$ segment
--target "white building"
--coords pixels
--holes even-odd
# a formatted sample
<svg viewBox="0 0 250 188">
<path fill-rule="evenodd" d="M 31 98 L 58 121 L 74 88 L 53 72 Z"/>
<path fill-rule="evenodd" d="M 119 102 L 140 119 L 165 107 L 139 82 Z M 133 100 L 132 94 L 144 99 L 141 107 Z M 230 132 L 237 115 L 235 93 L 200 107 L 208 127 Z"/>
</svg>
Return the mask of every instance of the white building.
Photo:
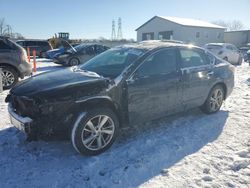
<svg viewBox="0 0 250 188">
<path fill-rule="evenodd" d="M 183 18 L 171 17 L 167 17 L 155 16 L 149 20 L 138 28 L 136 29 L 137 33 L 137 41 L 150 40 L 158 40 L 165 39 L 178 40 L 182 41 L 186 43 L 191 43 L 197 45 L 202 46 L 207 43 L 216 42 L 224 42 L 224 34 L 225 28 L 220 26 L 203 21 L 199 20 Z"/>
<path fill-rule="evenodd" d="M 226 43 L 230 43 L 235 45 L 236 46 L 240 48 L 241 47 L 246 46 L 249 42 L 250 44 L 250 30 L 241 30 L 237 31 L 229 31 L 224 33 L 224 40 Z"/>
</svg>

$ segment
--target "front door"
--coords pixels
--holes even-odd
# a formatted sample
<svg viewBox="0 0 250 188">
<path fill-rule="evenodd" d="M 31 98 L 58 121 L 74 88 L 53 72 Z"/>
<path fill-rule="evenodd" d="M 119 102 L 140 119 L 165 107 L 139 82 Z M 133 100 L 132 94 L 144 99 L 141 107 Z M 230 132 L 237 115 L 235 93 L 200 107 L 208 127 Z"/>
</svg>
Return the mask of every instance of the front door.
<svg viewBox="0 0 250 188">
<path fill-rule="evenodd" d="M 189 108 L 198 106 L 202 105 L 205 101 L 208 95 L 211 85 L 214 80 L 214 76 L 213 67 L 209 58 L 202 50 L 198 49 L 181 48 L 180 51 L 181 70 L 182 74 L 181 85 L 182 83 L 182 102 L 185 108 Z"/>
<path fill-rule="evenodd" d="M 172 49 L 161 49 L 146 59 L 135 72 L 127 81 L 128 91 L 128 103 L 129 119 L 132 124 L 138 123 L 158 118 L 166 115 L 177 106 L 179 99 L 179 88 L 180 76 L 177 70 L 177 64 L 176 51 L 178 50 Z"/>
</svg>

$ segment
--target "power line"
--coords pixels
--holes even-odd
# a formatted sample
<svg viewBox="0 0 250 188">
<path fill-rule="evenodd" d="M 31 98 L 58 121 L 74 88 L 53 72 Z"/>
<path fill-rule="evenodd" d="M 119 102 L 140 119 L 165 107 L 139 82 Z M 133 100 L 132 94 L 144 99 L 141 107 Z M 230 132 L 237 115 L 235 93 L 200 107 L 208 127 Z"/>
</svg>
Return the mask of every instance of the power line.
<svg viewBox="0 0 250 188">
<path fill-rule="evenodd" d="M 117 39 L 120 40 L 123 38 L 122 33 L 122 22 L 121 18 L 118 18 L 118 28 L 117 35 Z"/>
<path fill-rule="evenodd" d="M 115 21 L 113 19 L 112 24 L 112 29 L 111 40 L 116 40 L 116 36 L 115 27 Z"/>
</svg>

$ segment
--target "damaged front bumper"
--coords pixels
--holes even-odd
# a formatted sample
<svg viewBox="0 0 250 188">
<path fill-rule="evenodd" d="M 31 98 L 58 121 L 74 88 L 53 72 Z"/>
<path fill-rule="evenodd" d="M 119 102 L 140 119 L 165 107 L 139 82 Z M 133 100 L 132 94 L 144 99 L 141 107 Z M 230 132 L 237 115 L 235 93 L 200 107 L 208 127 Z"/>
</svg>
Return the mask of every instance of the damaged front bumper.
<svg viewBox="0 0 250 188">
<path fill-rule="evenodd" d="M 16 113 L 15 113 L 14 109 L 10 103 L 8 106 L 8 110 L 10 118 L 10 120 L 11 124 L 21 131 L 26 133 L 27 134 L 31 134 L 32 126 L 33 120 L 31 118 L 27 117 L 23 117 L 19 115 Z"/>
</svg>

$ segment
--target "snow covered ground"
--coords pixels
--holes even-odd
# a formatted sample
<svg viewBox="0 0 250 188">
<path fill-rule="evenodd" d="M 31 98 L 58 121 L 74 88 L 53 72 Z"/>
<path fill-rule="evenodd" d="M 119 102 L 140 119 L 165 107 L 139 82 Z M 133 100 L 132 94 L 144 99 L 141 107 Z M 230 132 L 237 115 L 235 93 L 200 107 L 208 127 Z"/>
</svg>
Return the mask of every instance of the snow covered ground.
<svg viewBox="0 0 250 188">
<path fill-rule="evenodd" d="M 211 115 L 205 115 L 197 109 L 186 113 L 151 122 L 123 131 L 115 144 L 106 152 L 96 157 L 85 157 L 76 153 L 69 142 L 48 142 L 42 141 L 27 143 L 24 135 L 11 126 L 8 119 L 7 106 L 4 101 L 8 91 L 3 92 L 0 96 L 0 188 L 11 187 L 85 187 L 144 187 L 148 188 L 159 187 L 250 187 L 250 68 L 247 63 L 236 68 L 236 86 L 231 96 L 227 100 L 219 113 Z M 44 60 L 38 62 L 38 72 L 63 68 L 45 60 Z"/>
</svg>

